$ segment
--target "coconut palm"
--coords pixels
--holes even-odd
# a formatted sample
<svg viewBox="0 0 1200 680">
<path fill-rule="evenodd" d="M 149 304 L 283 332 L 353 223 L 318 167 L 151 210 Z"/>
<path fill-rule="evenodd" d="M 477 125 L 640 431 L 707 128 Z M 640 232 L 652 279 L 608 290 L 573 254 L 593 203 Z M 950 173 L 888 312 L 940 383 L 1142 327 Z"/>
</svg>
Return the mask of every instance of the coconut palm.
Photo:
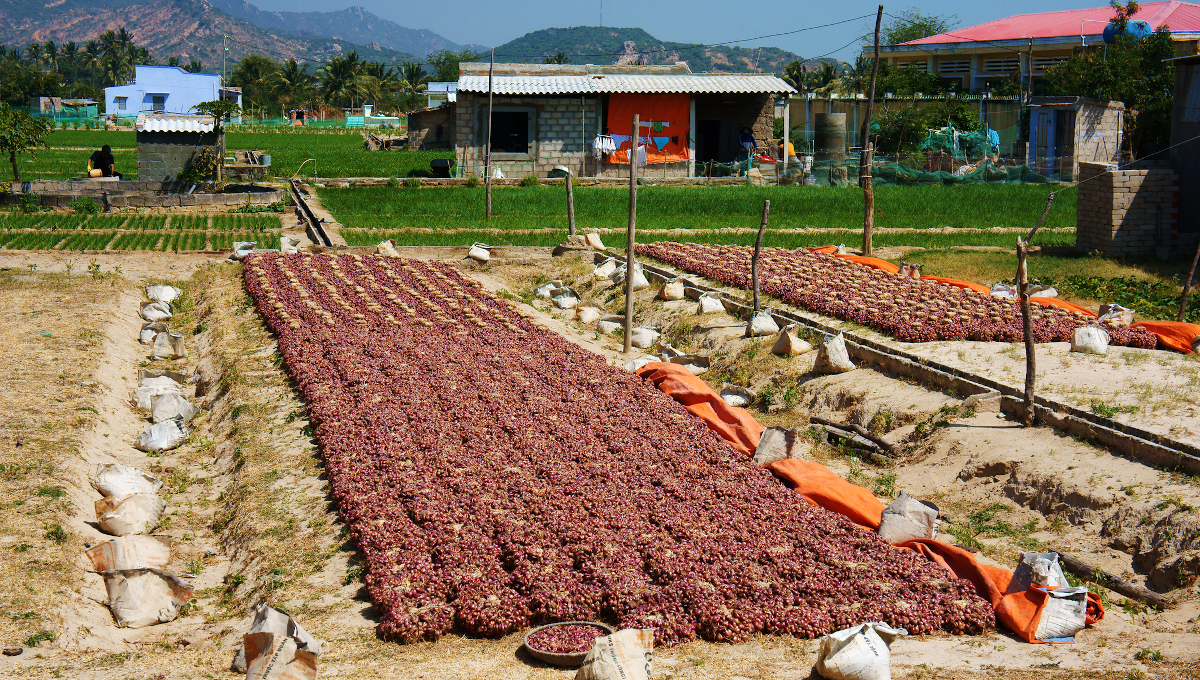
<svg viewBox="0 0 1200 680">
<path fill-rule="evenodd" d="M 53 41 L 46 40 L 43 44 L 42 49 L 43 57 L 49 70 L 53 72 L 58 71 L 59 52 L 57 47 Z"/>
<path fill-rule="evenodd" d="M 33 42 L 25 50 L 27 56 L 33 63 L 41 65 L 42 60 L 42 47 L 41 43 Z"/>
</svg>

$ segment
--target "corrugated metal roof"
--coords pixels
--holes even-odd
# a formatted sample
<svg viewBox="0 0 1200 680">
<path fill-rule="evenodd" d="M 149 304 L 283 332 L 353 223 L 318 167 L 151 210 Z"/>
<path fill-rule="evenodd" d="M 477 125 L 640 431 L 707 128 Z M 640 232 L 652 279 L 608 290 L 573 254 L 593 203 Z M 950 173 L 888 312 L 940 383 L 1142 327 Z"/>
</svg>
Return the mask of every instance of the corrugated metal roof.
<svg viewBox="0 0 1200 680">
<path fill-rule="evenodd" d="M 621 74 L 610 75 L 593 74 L 589 75 L 510 75 L 493 77 L 492 92 L 501 95 L 560 95 L 614 93 L 662 94 L 673 93 L 795 93 L 795 89 L 774 75 L 740 74 L 638 75 Z M 458 91 L 486 93 L 488 89 L 488 75 L 463 75 L 458 80 Z"/>
<path fill-rule="evenodd" d="M 1081 9 L 1017 15 L 908 42 L 903 45 L 925 45 L 1058 37 L 1099 36 L 1113 16 L 1113 9 L 1108 6 Z M 1176 1 L 1141 3 L 1139 11 L 1133 16 L 1133 20 L 1147 21 L 1153 30 L 1164 24 L 1168 25 L 1173 33 L 1200 31 L 1200 5 Z"/>
<path fill-rule="evenodd" d="M 206 133 L 211 132 L 215 129 L 215 119 L 210 116 L 189 115 L 181 114 L 150 114 L 142 113 L 137 116 L 135 126 L 137 131 Z"/>
</svg>

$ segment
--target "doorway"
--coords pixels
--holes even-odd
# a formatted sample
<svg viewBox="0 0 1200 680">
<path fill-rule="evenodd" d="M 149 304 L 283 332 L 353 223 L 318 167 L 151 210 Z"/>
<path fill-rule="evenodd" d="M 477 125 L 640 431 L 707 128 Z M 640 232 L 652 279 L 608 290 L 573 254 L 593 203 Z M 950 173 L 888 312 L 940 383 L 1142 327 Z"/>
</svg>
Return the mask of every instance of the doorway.
<svg viewBox="0 0 1200 680">
<path fill-rule="evenodd" d="M 720 133 L 721 125 L 719 120 L 698 120 L 696 130 L 696 158 L 697 162 L 719 161 L 720 147 Z"/>
</svg>

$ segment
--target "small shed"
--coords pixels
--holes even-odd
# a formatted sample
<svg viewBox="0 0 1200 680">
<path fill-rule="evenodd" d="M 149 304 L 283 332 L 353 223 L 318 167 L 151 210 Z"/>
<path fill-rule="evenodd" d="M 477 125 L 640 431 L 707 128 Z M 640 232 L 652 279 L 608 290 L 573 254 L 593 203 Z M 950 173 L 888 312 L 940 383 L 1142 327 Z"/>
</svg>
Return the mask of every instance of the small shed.
<svg viewBox="0 0 1200 680">
<path fill-rule="evenodd" d="M 560 164 L 580 176 L 628 177 L 628 158 L 633 146 L 632 115 L 639 114 L 638 155 L 650 166 L 645 173 L 654 177 L 688 177 L 697 175 L 697 164 L 708 160 L 731 164 L 746 158 L 740 143 L 743 128 L 750 128 L 759 148 L 767 148 L 773 135 L 773 103 L 775 95 L 795 93 L 795 89 L 774 75 L 692 73 L 685 62 L 667 66 L 495 64 L 491 75 L 492 115 L 490 138 L 492 166 L 507 177 L 546 176 Z M 462 63 L 457 88 L 455 144 L 458 165 L 465 173 L 478 174 L 483 170 L 486 150 L 489 79 L 489 63 Z"/>
<path fill-rule="evenodd" d="M 1114 163 L 1118 161 L 1122 140 L 1124 106 L 1123 102 L 1080 97 L 1033 97 L 1030 104 L 1030 133 L 1026 162 L 1040 174 L 1059 177 L 1061 181 L 1072 181 L 1079 175 L 1080 163 Z"/>
<path fill-rule="evenodd" d="M 411 112 L 408 116 L 408 142 L 410 150 L 431 149 L 455 149 L 456 102 L 448 102 L 439 106 Z"/>
<path fill-rule="evenodd" d="M 223 135 L 216 132 L 216 120 L 210 116 L 175 114 L 161 114 L 141 113 L 135 122 L 139 180 L 173 181 L 191 164 L 207 151 L 213 154 L 214 159 L 220 163 L 219 155 Z"/>
</svg>

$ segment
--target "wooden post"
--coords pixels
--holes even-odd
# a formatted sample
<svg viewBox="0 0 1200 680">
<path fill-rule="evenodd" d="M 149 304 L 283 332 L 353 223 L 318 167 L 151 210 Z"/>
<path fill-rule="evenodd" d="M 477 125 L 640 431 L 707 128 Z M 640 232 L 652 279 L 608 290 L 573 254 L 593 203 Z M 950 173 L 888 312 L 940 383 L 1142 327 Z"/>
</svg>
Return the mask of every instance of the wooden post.
<svg viewBox="0 0 1200 680">
<path fill-rule="evenodd" d="M 1026 356 L 1026 372 L 1024 402 L 1025 409 L 1021 421 L 1027 426 L 1033 425 L 1036 420 L 1034 405 L 1034 391 L 1036 375 L 1036 346 L 1034 341 L 1032 319 L 1028 289 L 1027 264 L 1027 243 L 1018 236 L 1017 247 L 1018 264 L 1017 275 L 1017 281 L 1023 321 L 1023 331 Z"/>
<path fill-rule="evenodd" d="M 1196 252 L 1193 258 L 1192 264 L 1182 290 L 1177 321 L 1184 322 L 1188 298 L 1190 293 L 1198 262 L 1200 262 L 1200 244 L 1198 244 Z"/>
<path fill-rule="evenodd" d="M 1017 282 L 1022 312 L 1024 341 L 1026 354 L 1025 411 L 1022 417 L 1023 423 L 1028 426 L 1036 422 L 1034 386 L 1036 378 L 1036 346 L 1034 341 L 1031 309 L 1028 290 L 1027 254 L 1028 246 L 1036 232 L 1040 229 L 1050 210 L 1055 198 L 1055 192 L 1051 192 L 1048 196 L 1047 204 L 1042 215 L 1024 240 L 1018 237 L 1017 246 L 1018 265 L 1017 274 Z"/>
<path fill-rule="evenodd" d="M 637 161 L 639 141 L 640 118 L 638 114 L 634 114 L 632 120 L 632 139 L 629 162 L 630 166 L 630 180 L 629 213 L 627 232 L 626 273 L 625 285 L 626 290 L 623 353 L 630 353 L 632 345 L 633 301 L 635 265 L 635 242 L 636 220 L 637 186 Z"/>
<path fill-rule="evenodd" d="M 873 247 L 874 203 L 872 176 L 873 145 L 870 141 L 870 122 L 872 117 L 880 55 L 880 28 L 883 11 L 883 4 L 878 6 L 874 37 L 874 60 L 869 88 L 865 118 L 861 129 L 860 138 L 862 149 L 860 160 L 860 183 L 864 191 L 864 225 L 862 255 L 871 256 Z"/>
<path fill-rule="evenodd" d="M 576 235 L 575 222 L 575 215 L 573 203 L 572 176 L 568 171 L 565 177 L 566 196 L 567 202 L 568 230 L 569 237 Z"/>
<path fill-rule="evenodd" d="M 768 222 L 770 201 L 766 200 L 764 204 L 762 219 L 757 235 L 752 262 L 753 311 L 756 312 L 760 311 L 759 278 L 759 263 L 762 243 L 766 227 Z"/>
<path fill-rule="evenodd" d="M 490 219 L 492 212 L 492 195 L 491 191 L 492 179 L 492 171 L 490 163 L 493 98 L 494 47 L 490 54 L 488 89 L 488 108 L 485 147 L 485 218 Z"/>
</svg>

